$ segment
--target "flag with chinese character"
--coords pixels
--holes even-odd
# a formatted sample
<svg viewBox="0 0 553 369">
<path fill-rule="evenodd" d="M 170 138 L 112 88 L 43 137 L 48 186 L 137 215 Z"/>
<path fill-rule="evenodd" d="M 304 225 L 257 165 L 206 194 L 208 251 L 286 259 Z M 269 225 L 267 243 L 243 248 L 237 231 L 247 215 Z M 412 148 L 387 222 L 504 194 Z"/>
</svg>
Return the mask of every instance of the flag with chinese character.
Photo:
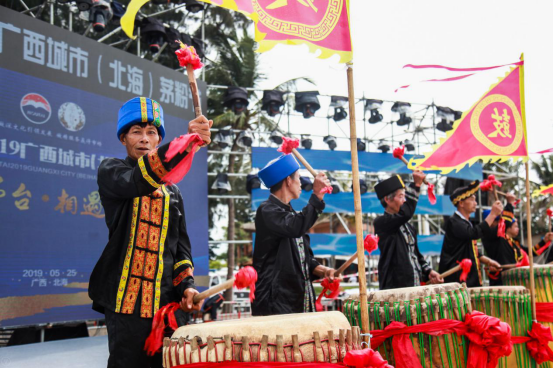
<svg viewBox="0 0 553 369">
<path fill-rule="evenodd" d="M 523 85 L 524 69 L 523 63 L 512 69 L 483 95 L 468 111 L 463 113 L 462 117 L 454 123 L 453 129 L 447 132 L 447 137 L 441 139 L 440 143 L 434 146 L 432 152 L 428 153 L 421 159 L 411 159 L 409 166 L 412 169 L 440 170 L 444 175 L 454 170 L 458 171 L 468 164 L 470 166 L 480 159 L 484 162 L 493 162 L 519 158 L 526 161 L 528 157 L 526 128 L 524 104 L 524 89 Z"/>
<path fill-rule="evenodd" d="M 198 0 L 206 3 L 241 12 L 253 20 L 256 26 L 255 39 L 259 45 L 257 52 L 263 52 L 268 51 L 278 44 L 298 45 L 303 44 L 307 45 L 312 53 L 320 50 L 319 58 L 327 58 L 335 54 L 340 55 L 340 62 L 345 63 L 351 61 L 353 56 L 349 25 L 349 0 Z M 135 39 L 133 33 L 135 16 L 140 8 L 150 0 L 131 0 L 125 14 L 121 19 L 121 27 L 129 37 Z"/>
<path fill-rule="evenodd" d="M 540 189 L 535 190 L 532 195 L 534 197 L 541 195 L 553 194 L 553 185 L 548 185 L 550 186 L 541 186 Z"/>
</svg>

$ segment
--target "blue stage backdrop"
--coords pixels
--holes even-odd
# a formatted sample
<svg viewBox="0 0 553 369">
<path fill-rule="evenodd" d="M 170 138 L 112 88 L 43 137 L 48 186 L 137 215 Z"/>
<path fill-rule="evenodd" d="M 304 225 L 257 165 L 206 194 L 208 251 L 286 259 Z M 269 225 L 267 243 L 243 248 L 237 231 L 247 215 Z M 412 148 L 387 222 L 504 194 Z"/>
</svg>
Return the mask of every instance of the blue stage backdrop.
<svg viewBox="0 0 553 369">
<path fill-rule="evenodd" d="M 108 232 L 99 198 L 96 176 L 99 163 L 106 157 L 126 157 L 126 150 L 115 137 L 117 114 L 122 103 L 135 96 L 148 96 L 160 102 L 164 109 L 167 131 L 166 142 L 186 132 L 188 121 L 193 118 L 192 101 L 185 75 L 2 7 L 0 14 L 0 163 L 0 288 L 0 327 L 6 327 L 94 319 L 101 316 L 92 311 L 87 289 L 90 274 L 107 242 Z M 192 168 L 185 180 L 179 184 L 183 197 L 196 274 L 208 274 L 207 152 L 202 149 L 196 155 Z M 200 91 L 205 97 L 205 83 L 199 82 Z"/>
</svg>

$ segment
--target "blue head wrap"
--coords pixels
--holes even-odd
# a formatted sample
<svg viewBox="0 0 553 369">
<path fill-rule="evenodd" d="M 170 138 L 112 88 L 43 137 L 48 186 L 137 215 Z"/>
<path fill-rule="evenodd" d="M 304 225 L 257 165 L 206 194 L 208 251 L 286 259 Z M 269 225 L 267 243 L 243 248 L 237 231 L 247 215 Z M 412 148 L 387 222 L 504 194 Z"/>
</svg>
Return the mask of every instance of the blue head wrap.
<svg viewBox="0 0 553 369">
<path fill-rule="evenodd" d="M 165 136 L 164 120 L 163 115 L 163 110 L 160 104 L 156 101 L 146 97 L 136 97 L 126 102 L 120 109 L 118 115 L 117 138 L 119 139 L 121 134 L 126 130 L 135 124 L 150 123 L 155 126 L 163 139 Z"/>
<path fill-rule="evenodd" d="M 300 167 L 293 155 L 289 154 L 287 155 L 283 155 L 269 162 L 264 168 L 259 171 L 258 175 L 260 179 L 267 188 L 270 188 L 292 174 L 297 171 Z"/>
</svg>

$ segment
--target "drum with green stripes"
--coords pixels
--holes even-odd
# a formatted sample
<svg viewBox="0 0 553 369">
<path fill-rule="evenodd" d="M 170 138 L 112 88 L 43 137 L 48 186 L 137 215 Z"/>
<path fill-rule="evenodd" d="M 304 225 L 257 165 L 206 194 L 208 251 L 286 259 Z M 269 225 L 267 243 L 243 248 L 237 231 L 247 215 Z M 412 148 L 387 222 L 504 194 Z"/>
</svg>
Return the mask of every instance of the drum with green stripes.
<svg viewBox="0 0 553 369">
<path fill-rule="evenodd" d="M 510 325 L 512 336 L 528 336 L 527 332 L 531 327 L 531 307 L 529 290 L 522 286 L 497 286 L 495 287 L 481 287 L 468 289 L 471 297 L 471 303 L 473 310 L 481 311 L 490 316 L 496 317 Z M 530 356 L 525 344 L 514 344 L 512 354 L 508 357 L 503 357 L 499 359 L 498 367 L 503 368 L 523 368 L 536 367 L 536 363 Z"/>
<path fill-rule="evenodd" d="M 444 284 L 368 292 L 369 322 L 371 330 L 381 330 L 394 321 L 400 321 L 410 326 L 443 319 L 463 320 L 466 313 L 471 311 L 470 302 L 470 297 L 465 287 L 457 283 L 448 283 Z M 436 337 L 421 333 L 410 335 L 411 340 L 423 368 L 466 367 L 466 361 L 468 349 L 468 340 L 462 336 L 454 334 L 449 334 Z M 352 296 L 345 301 L 343 311 L 352 326 L 360 326 L 359 296 Z M 391 345 L 392 337 L 377 348 L 380 353 L 391 365 L 395 366 L 395 356 L 404 354 L 394 352 Z"/>
</svg>

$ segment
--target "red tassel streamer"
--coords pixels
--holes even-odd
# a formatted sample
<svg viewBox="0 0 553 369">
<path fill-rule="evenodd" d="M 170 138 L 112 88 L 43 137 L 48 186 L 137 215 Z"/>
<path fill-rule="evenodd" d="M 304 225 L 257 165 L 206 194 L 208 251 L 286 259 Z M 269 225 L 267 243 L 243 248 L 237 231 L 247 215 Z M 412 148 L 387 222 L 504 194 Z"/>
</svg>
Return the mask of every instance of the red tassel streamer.
<svg viewBox="0 0 553 369">
<path fill-rule="evenodd" d="M 393 151 L 393 157 L 399 159 L 400 159 L 404 156 L 405 148 L 403 145 L 399 147 L 396 147 Z"/>
<path fill-rule="evenodd" d="M 323 309 L 321 302 L 323 296 L 333 299 L 337 297 L 340 291 L 340 282 L 338 279 L 334 279 L 331 283 L 329 279 L 325 278 L 321 283 L 323 289 L 316 301 L 316 311 L 322 311 Z"/>
<path fill-rule="evenodd" d="M 298 138 L 294 138 L 282 137 L 283 141 L 281 145 L 277 150 L 278 152 L 282 152 L 284 154 L 291 154 L 293 149 L 294 149 L 298 148 L 300 143 Z"/>
<path fill-rule="evenodd" d="M 326 186 L 328 187 L 324 187 L 320 192 L 322 194 L 332 194 L 333 189 L 332 186 Z"/>
<path fill-rule="evenodd" d="M 389 365 L 387 361 L 383 359 L 379 352 L 369 348 L 361 350 L 352 350 L 347 352 L 343 362 L 346 366 L 357 368 L 394 368 L 393 366 Z"/>
<path fill-rule="evenodd" d="M 364 249 L 370 254 L 378 248 L 379 237 L 375 235 L 369 234 L 365 237 L 364 242 Z"/>
<path fill-rule="evenodd" d="M 428 198 L 431 205 L 435 205 L 437 201 L 436 194 L 435 196 L 434 189 L 435 188 L 434 184 L 428 183 L 427 188 Z"/>
<path fill-rule="evenodd" d="M 235 277 L 234 286 L 239 289 L 243 289 L 249 287 L 250 289 L 250 304 L 255 298 L 255 285 L 257 281 L 258 276 L 256 271 L 252 266 L 247 266 L 239 270 Z"/>
<path fill-rule="evenodd" d="M 152 356 L 159 352 L 163 344 L 164 332 L 166 327 L 165 318 L 167 316 L 170 327 L 174 330 L 178 329 L 178 325 L 174 313 L 180 307 L 178 303 L 172 302 L 159 309 L 155 315 L 152 324 L 152 330 L 146 341 L 144 349 L 147 353 L 148 356 Z"/>
<path fill-rule="evenodd" d="M 549 208 L 546 212 L 548 217 L 553 217 L 553 209 Z"/>
<path fill-rule="evenodd" d="M 180 41 L 177 40 L 176 42 L 180 43 L 180 49 L 174 52 L 177 56 L 179 63 L 181 67 L 186 67 L 189 63 L 193 68 L 195 70 L 200 69 L 203 65 L 194 47 L 192 46 L 188 46 Z"/>
<path fill-rule="evenodd" d="M 461 262 L 457 261 L 457 262 L 460 266 L 462 271 L 460 278 L 461 283 L 462 282 L 466 282 L 467 277 L 470 272 L 472 266 L 472 262 L 470 259 L 466 258 L 467 259 L 463 259 Z"/>
<path fill-rule="evenodd" d="M 190 152 L 170 171 L 161 179 L 168 184 L 174 184 L 180 182 L 189 171 L 193 161 L 194 155 L 196 152 L 196 148 L 202 145 L 203 141 L 198 134 L 186 134 L 174 139 L 170 144 L 169 148 L 165 156 L 165 162 L 168 162 L 175 157 L 179 153 L 183 153 L 190 145 Z"/>
</svg>

